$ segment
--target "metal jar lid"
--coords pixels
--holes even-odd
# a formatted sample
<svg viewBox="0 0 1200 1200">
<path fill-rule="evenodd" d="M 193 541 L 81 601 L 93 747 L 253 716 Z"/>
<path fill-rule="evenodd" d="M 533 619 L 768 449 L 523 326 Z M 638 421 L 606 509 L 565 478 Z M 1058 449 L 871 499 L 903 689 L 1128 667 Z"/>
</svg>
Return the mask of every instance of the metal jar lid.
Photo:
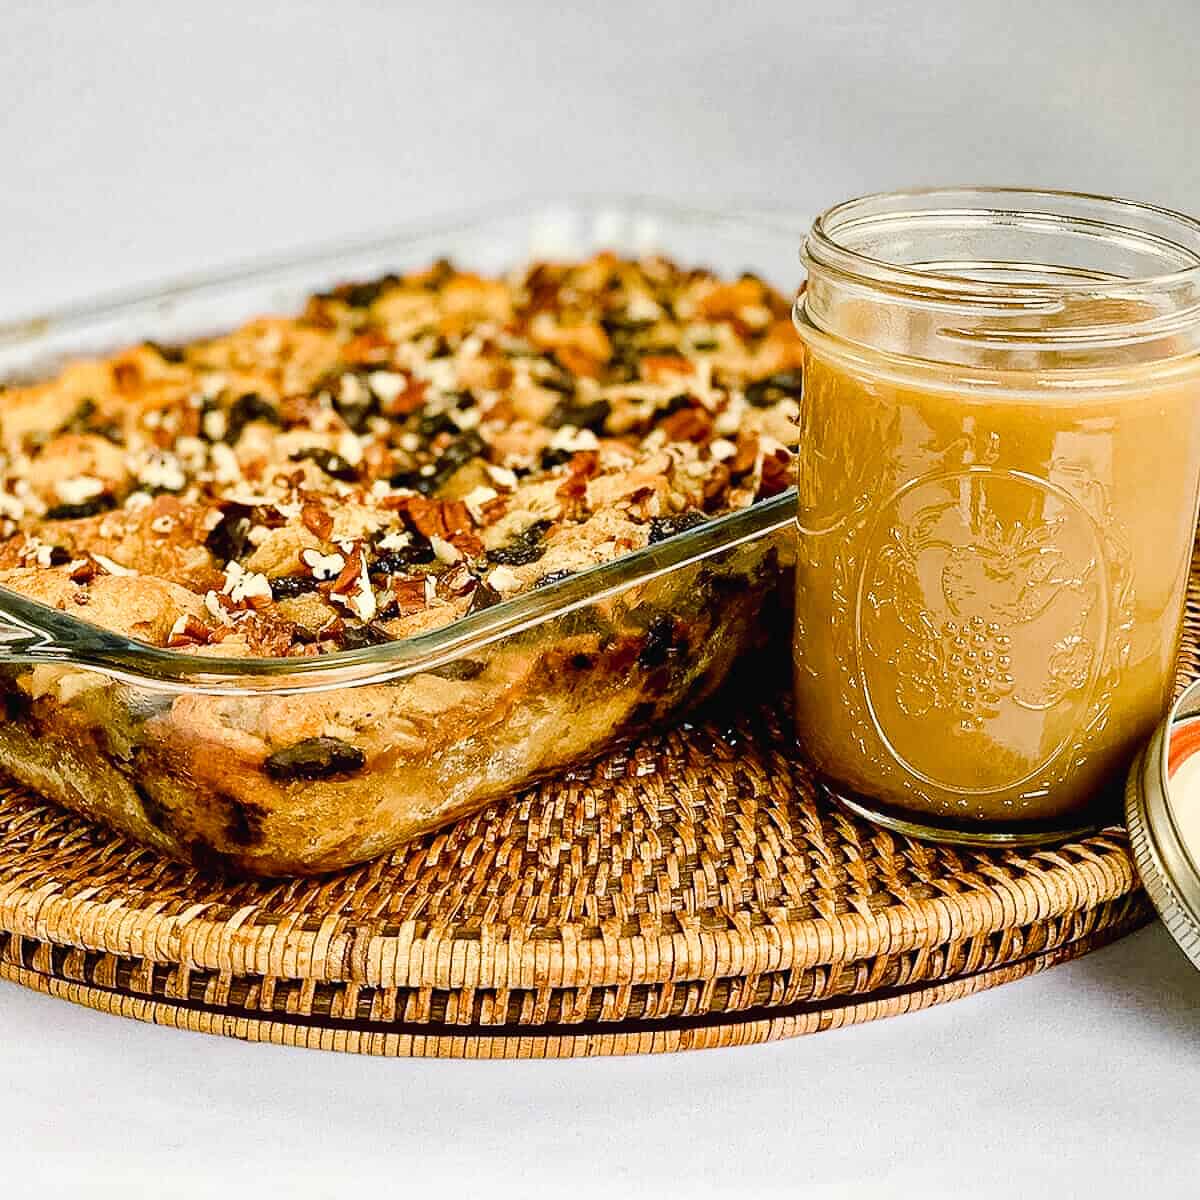
<svg viewBox="0 0 1200 1200">
<path fill-rule="evenodd" d="M 1126 790 L 1126 816 L 1132 851 L 1143 883 L 1168 930 L 1196 967 L 1200 968 L 1200 753 L 1200 680 L 1186 688 L 1131 767 Z"/>
</svg>

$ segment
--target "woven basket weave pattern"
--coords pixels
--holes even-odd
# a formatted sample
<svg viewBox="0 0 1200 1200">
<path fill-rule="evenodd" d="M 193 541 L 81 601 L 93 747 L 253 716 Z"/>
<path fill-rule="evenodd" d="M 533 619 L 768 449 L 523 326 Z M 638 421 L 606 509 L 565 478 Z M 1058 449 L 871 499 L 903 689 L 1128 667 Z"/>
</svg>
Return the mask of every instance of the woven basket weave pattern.
<svg viewBox="0 0 1200 1200">
<path fill-rule="evenodd" d="M 803 1033 L 919 1008 L 1028 975 L 1116 938 L 1147 920 L 1151 910 L 1136 882 L 1123 830 L 1112 829 L 1062 847 L 1038 851 L 975 851 L 916 843 L 849 816 L 821 800 L 791 739 L 785 692 L 753 705 L 730 695 L 705 718 L 645 739 L 409 845 L 383 860 L 328 878 L 275 882 L 222 880 L 162 858 L 14 788 L 0 789 L 0 976 L 107 1011 L 244 1038 L 385 1054 L 499 1056 L 564 1056 L 738 1044 Z M 1200 673 L 1200 573 L 1194 563 L 1180 666 L 1181 681 Z"/>
</svg>

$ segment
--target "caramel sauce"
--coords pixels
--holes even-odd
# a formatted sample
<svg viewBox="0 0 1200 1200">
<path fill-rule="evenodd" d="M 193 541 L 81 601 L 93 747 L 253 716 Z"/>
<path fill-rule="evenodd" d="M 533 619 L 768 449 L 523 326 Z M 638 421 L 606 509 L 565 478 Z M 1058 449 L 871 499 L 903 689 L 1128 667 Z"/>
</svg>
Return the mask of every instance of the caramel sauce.
<svg viewBox="0 0 1200 1200">
<path fill-rule="evenodd" d="M 1169 703 L 1195 526 L 1200 459 L 1200 369 L 1161 378 L 1140 364 L 1120 376 L 1075 374 L 1071 388 L 1046 386 L 1046 374 L 1006 372 L 1003 390 L 962 384 L 932 365 L 902 378 L 879 356 L 856 346 L 851 356 L 826 339 L 813 339 L 807 368 L 800 448 L 795 672 L 797 728 L 806 750 L 833 786 L 910 812 L 968 822 L 1061 821 L 1083 812 L 1114 785 Z"/>
</svg>

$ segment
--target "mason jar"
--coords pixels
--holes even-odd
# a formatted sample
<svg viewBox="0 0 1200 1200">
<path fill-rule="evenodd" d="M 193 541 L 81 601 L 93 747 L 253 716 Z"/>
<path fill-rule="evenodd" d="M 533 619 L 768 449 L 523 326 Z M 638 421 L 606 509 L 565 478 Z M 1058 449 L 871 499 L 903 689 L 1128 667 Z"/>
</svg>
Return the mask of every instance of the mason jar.
<svg viewBox="0 0 1200 1200">
<path fill-rule="evenodd" d="M 795 641 L 795 719 L 800 739 L 828 789 L 851 808 L 899 831 L 951 841 L 1028 843 L 1069 835 L 1117 816 L 1124 772 L 1169 705 L 1196 523 L 1200 454 L 1200 222 L 1153 206 L 1072 193 L 957 189 L 871 196 L 838 205 L 817 218 L 801 252 L 808 276 L 793 315 L 808 350 L 799 455 Z"/>
</svg>

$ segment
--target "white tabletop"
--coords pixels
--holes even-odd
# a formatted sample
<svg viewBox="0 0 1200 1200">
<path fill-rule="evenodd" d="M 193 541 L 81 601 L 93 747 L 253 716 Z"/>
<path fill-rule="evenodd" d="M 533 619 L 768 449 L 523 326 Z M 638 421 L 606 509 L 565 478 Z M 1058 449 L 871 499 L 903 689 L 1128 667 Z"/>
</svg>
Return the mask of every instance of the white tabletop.
<svg viewBox="0 0 1200 1200">
<path fill-rule="evenodd" d="M 1200 10 L 1193 0 L 1136 5 L 1080 0 L 717 3 L 610 0 L 602 4 L 446 2 L 413 7 L 349 2 L 63 5 L 7 0 L 0 40 L 0 263 L 0 315 L 21 315 L 73 297 L 509 197 L 628 190 L 710 204 L 733 201 L 809 214 L 829 201 L 866 190 L 936 182 L 1019 182 L 1118 193 L 1200 210 L 1200 76 L 1195 66 Z M 526 1063 L 398 1062 L 253 1046 L 133 1024 L 0 985 L 0 1192 L 2 1196 L 343 1196 L 378 1184 L 390 1194 L 533 1196 L 555 1187 L 570 1195 L 893 1197 L 1196 1196 L 1200 1156 L 1200 979 L 1157 925 L 1072 965 L 941 1009 L 793 1042 L 662 1058 Z"/>
</svg>

